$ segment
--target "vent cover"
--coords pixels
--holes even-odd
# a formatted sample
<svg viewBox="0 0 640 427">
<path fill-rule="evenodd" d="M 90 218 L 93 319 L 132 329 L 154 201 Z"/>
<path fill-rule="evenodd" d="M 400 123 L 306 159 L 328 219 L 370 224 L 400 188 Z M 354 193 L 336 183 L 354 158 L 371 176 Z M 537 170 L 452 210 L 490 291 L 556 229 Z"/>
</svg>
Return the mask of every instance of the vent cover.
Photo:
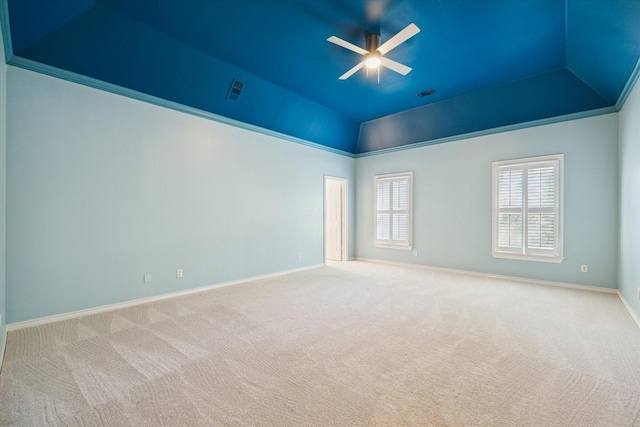
<svg viewBox="0 0 640 427">
<path fill-rule="evenodd" d="M 435 89 L 430 89 L 417 93 L 417 96 L 422 97 L 423 97 L 434 94 L 436 92 Z"/>
<path fill-rule="evenodd" d="M 234 101 L 237 101 L 243 89 L 244 85 L 244 83 L 234 78 L 231 83 L 226 99 Z"/>
</svg>

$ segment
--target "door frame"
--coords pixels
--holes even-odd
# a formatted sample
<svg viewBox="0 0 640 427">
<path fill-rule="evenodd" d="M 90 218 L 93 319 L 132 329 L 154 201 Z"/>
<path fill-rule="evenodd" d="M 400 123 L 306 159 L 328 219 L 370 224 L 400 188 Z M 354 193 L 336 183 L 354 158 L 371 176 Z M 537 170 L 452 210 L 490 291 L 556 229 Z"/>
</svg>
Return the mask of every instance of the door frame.
<svg viewBox="0 0 640 427">
<path fill-rule="evenodd" d="M 325 265 L 327 261 L 327 253 L 328 217 L 328 212 L 329 207 L 327 201 L 327 195 L 328 181 L 335 181 L 340 183 L 342 191 L 341 192 L 341 225 L 342 229 L 341 254 L 342 261 L 348 261 L 348 224 L 347 217 L 348 211 L 347 207 L 348 199 L 348 179 L 328 175 L 324 175 L 323 198 L 323 258 Z"/>
</svg>

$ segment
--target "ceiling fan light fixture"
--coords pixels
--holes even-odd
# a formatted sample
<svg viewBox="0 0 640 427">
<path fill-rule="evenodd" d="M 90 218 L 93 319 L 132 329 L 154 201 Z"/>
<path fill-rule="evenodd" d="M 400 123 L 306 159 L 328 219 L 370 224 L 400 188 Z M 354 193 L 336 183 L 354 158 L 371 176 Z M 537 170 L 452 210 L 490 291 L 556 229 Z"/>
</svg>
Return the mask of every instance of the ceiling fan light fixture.
<svg viewBox="0 0 640 427">
<path fill-rule="evenodd" d="M 378 70 L 378 81 L 380 74 L 380 66 L 384 67 L 396 72 L 404 76 L 411 71 L 411 67 L 396 62 L 384 56 L 384 55 L 420 32 L 420 29 L 413 22 L 381 45 L 380 44 L 380 35 L 371 33 L 365 33 L 366 45 L 366 49 L 362 48 L 335 36 L 330 36 L 326 41 L 342 47 L 365 57 L 363 60 L 339 77 L 339 80 L 345 80 L 364 67 L 366 67 L 368 77 L 369 70 Z"/>
<path fill-rule="evenodd" d="M 380 55 L 375 53 L 371 53 L 367 55 L 365 64 L 369 69 L 373 69 L 378 68 L 381 64 L 381 62 Z"/>
</svg>

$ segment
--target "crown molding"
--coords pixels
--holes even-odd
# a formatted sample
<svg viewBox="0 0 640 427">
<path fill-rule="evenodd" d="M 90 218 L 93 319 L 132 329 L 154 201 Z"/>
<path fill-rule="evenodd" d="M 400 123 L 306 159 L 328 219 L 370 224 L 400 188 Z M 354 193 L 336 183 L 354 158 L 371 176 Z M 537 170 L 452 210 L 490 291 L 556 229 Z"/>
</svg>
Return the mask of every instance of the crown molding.
<svg viewBox="0 0 640 427">
<path fill-rule="evenodd" d="M 210 120 L 262 134 L 339 155 L 354 158 L 354 154 L 299 138 L 229 118 L 213 113 L 168 100 L 89 77 L 14 55 L 8 60 L 9 65 L 79 84 L 151 104 Z"/>
</svg>

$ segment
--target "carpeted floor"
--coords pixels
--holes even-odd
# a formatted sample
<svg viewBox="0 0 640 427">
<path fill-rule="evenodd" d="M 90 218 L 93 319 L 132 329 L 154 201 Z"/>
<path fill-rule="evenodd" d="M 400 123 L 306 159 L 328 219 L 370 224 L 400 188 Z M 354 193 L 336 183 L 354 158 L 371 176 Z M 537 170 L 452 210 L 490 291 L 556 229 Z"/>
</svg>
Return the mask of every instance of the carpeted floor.
<svg viewBox="0 0 640 427">
<path fill-rule="evenodd" d="M 0 380 L 0 425 L 23 426 L 308 426 L 631 426 L 640 425 L 640 331 L 615 295 L 362 262 L 349 262 L 173 299 L 17 331 L 9 333 Z"/>
</svg>

